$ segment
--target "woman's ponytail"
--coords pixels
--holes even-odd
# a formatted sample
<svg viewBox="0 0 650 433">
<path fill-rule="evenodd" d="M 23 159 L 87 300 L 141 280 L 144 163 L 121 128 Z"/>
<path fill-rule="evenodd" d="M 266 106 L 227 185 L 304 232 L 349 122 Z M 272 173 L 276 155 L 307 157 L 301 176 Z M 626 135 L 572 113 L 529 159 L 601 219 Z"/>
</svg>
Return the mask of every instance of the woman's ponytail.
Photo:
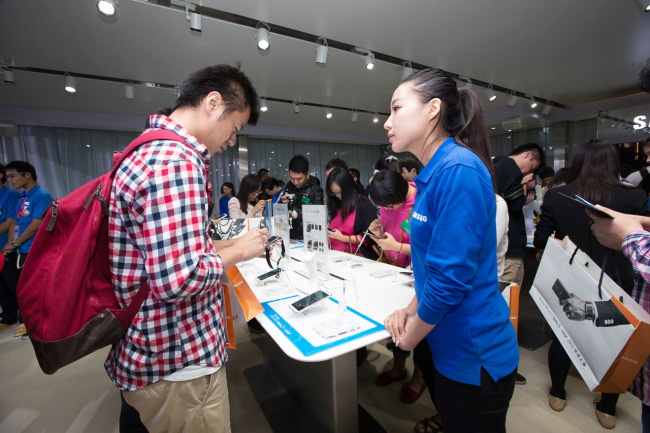
<svg viewBox="0 0 650 433">
<path fill-rule="evenodd" d="M 492 159 L 490 141 L 486 126 L 484 114 L 477 96 L 472 90 L 465 88 L 460 88 L 458 91 L 463 114 L 465 120 L 465 124 L 458 132 L 455 136 L 456 141 L 472 150 L 483 161 L 491 175 L 494 183 L 494 169 Z"/>
</svg>

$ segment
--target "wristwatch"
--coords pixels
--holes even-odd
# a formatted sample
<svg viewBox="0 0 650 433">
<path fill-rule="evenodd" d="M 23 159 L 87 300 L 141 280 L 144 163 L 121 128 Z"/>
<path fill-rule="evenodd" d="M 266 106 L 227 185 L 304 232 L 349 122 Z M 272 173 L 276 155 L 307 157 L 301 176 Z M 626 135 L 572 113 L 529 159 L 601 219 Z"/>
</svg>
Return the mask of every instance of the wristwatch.
<svg viewBox="0 0 650 433">
<path fill-rule="evenodd" d="M 23 244 L 17 243 L 16 244 L 16 239 L 14 239 L 13 241 L 12 239 L 11 245 L 18 247 L 19 246 Z"/>
<path fill-rule="evenodd" d="M 590 301 L 585 301 L 585 318 L 588 320 L 594 321 L 595 319 L 595 311 L 593 303 Z"/>
</svg>

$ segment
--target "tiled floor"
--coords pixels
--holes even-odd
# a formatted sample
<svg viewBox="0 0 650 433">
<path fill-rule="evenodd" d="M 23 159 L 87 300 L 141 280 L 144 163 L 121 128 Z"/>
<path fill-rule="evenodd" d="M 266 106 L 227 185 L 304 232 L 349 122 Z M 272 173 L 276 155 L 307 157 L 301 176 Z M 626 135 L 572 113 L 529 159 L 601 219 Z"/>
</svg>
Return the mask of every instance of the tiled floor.
<svg viewBox="0 0 650 433">
<path fill-rule="evenodd" d="M 101 351 L 59 371 L 55 375 L 47 376 L 40 371 L 29 341 L 12 338 L 12 329 L 0 332 L 0 433 L 116 433 L 120 399 L 117 390 L 108 379 L 103 369 L 106 350 Z M 546 361 L 548 344 L 535 351 L 520 349 L 521 356 L 520 371 L 529 380 L 526 385 L 516 387 L 507 422 L 508 432 L 543 433 L 605 432 L 596 420 L 592 404 L 594 396 L 574 371 L 567 381 L 568 405 L 562 413 L 556 413 L 548 406 L 546 393 L 549 383 Z M 385 389 L 374 386 L 375 375 L 384 369 L 391 360 L 390 353 L 380 343 L 370 346 L 369 360 L 358 369 L 359 401 L 388 432 L 411 432 L 416 421 L 433 413 L 432 404 L 426 392 L 418 402 L 408 406 L 399 402 L 398 397 L 402 384 L 394 383 Z M 272 432 L 243 375 L 244 369 L 262 362 L 261 346 L 264 336 L 250 337 L 245 326 L 237 330 L 238 349 L 231 352 L 227 366 L 230 393 L 232 428 L 234 433 Z M 640 416 L 641 408 L 639 400 L 628 393 L 619 399 L 616 433 L 641 432 Z"/>
</svg>

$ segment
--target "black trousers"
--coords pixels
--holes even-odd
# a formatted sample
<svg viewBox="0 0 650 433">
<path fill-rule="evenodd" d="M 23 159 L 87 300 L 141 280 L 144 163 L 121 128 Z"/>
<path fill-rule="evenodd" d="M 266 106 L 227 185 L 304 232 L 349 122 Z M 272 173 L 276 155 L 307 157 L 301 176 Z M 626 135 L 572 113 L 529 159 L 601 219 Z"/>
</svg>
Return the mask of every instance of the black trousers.
<svg viewBox="0 0 650 433">
<path fill-rule="evenodd" d="M 20 254 L 20 263 L 18 264 L 19 255 L 15 252 L 11 252 L 4 257 L 4 265 L 0 277 L 0 306 L 3 310 L 2 317 L 2 323 L 8 324 L 18 322 L 22 323 L 22 319 L 19 314 L 16 292 L 17 287 L 22 268 L 26 260 L 27 254 Z"/>
<path fill-rule="evenodd" d="M 423 379 L 427 386 L 428 391 L 434 406 L 439 410 L 436 399 L 435 388 L 435 369 L 431 349 L 425 337 L 424 339 L 419 342 L 413 350 L 413 358 L 414 362 L 421 370 Z"/>
<path fill-rule="evenodd" d="M 147 429 L 141 421 L 138 411 L 126 402 L 121 391 L 120 390 L 121 402 L 121 409 L 119 423 L 119 433 L 148 433 Z"/>
<path fill-rule="evenodd" d="M 472 433 L 476 432 L 491 433 L 506 433 L 506 417 L 510 401 L 514 392 L 516 369 L 508 375 L 495 382 L 482 367 L 481 372 L 481 385 L 477 386 L 457 382 L 446 377 L 436 371 L 435 378 L 435 391 L 437 398 L 437 405 L 445 433 Z"/>
</svg>

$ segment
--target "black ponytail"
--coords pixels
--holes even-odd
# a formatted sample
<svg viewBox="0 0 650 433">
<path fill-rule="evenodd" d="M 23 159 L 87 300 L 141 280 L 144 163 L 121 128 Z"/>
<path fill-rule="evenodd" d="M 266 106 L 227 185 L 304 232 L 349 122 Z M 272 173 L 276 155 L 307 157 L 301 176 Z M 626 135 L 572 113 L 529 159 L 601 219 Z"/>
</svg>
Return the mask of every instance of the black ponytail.
<svg viewBox="0 0 650 433">
<path fill-rule="evenodd" d="M 415 72 L 407 77 L 402 82 L 412 82 L 414 91 L 419 95 L 422 103 L 426 103 L 435 98 L 441 99 L 441 113 L 438 123 L 442 122 L 441 127 L 460 144 L 475 153 L 483 162 L 491 175 L 493 188 L 495 184 L 490 144 L 482 108 L 476 95 L 472 90 L 465 88 L 458 89 L 456 83 L 449 74 L 435 67 Z M 434 125 L 435 130 L 438 125 Z"/>
</svg>

